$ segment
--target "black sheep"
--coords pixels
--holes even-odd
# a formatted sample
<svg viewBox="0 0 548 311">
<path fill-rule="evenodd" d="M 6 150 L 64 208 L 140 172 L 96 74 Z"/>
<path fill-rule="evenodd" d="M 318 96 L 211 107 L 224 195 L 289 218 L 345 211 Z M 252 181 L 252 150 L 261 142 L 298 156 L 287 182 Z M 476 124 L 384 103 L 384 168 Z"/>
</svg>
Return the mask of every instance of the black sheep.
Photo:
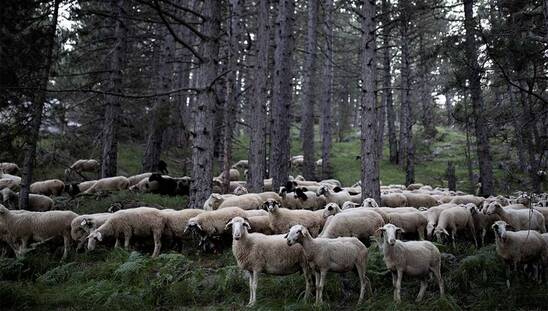
<svg viewBox="0 0 548 311">
<path fill-rule="evenodd" d="M 149 178 L 149 182 L 157 181 L 158 185 L 158 189 L 151 192 L 158 194 L 167 195 L 173 196 L 177 194 L 177 180 L 174 179 L 170 177 L 164 177 L 159 173 L 153 173 Z"/>
</svg>

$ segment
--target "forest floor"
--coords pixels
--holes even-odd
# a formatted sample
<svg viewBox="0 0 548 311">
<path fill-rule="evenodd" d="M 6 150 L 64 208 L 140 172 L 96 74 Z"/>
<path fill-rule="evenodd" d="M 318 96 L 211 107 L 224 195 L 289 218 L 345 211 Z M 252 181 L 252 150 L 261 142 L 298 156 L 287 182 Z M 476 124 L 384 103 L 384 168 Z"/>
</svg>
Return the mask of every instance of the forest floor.
<svg viewBox="0 0 548 311">
<path fill-rule="evenodd" d="M 72 253 L 65 262 L 61 262 L 61 248 L 43 244 L 23 258 L 0 257 L 0 310 L 51 309 L 73 310 L 180 309 L 244 309 L 248 299 L 248 282 L 238 268 L 229 248 L 219 254 L 204 254 L 198 251 L 194 241 L 187 241 L 182 251 L 166 248 L 158 258 L 150 258 L 152 246 L 144 242 L 138 248 L 140 252 L 100 247 L 92 252 Z M 532 282 L 522 273 L 513 281 L 511 289 L 507 289 L 503 262 L 497 256 L 490 235 L 489 244 L 479 249 L 465 241 L 458 242 L 456 249 L 438 244 L 441 251 L 455 256 L 446 256 L 442 264 L 442 272 L 446 288 L 446 297 L 440 298 L 436 283 L 431 280 L 423 303 L 413 303 L 419 287 L 419 280 L 404 278 L 402 285 L 402 302 L 398 305 L 393 303 L 391 278 L 376 244 L 370 246 L 368 273 L 374 292 L 373 297 L 360 306 L 355 307 L 360 284 L 354 272 L 341 275 L 329 274 L 324 295 L 325 304 L 318 307 L 303 301 L 304 281 L 301 274 L 283 277 L 260 275 L 256 310 L 309 310 L 351 309 L 366 310 L 452 310 L 466 309 L 483 310 L 518 310 L 545 309 L 548 304 L 548 285 Z M 440 129 L 439 138 L 430 144 L 428 150 L 419 150 L 420 160 L 416 169 L 416 181 L 442 187 L 448 159 L 457 164 L 458 189 L 469 190 L 471 185 L 467 183 L 464 151 L 465 137 L 457 131 Z M 80 198 L 72 201 L 67 198 L 55 198 L 59 206 L 73 209 L 78 213 L 103 212 L 114 202 L 139 202 L 162 205 L 167 208 L 180 208 L 186 205 L 186 198 L 122 192 L 97 200 L 93 198 Z M 335 177 L 349 186 L 359 179 L 360 163 L 354 157 L 359 154 L 359 139 L 355 137 L 346 142 L 338 142 L 333 144 L 333 165 Z M 139 146 L 121 145 L 119 161 L 120 171 L 129 174 L 138 173 L 142 152 Z M 383 160 L 381 166 L 381 177 L 383 184 L 402 183 L 404 175 L 399 168 Z M 43 167 L 37 172 L 38 178 L 62 177 L 62 167 Z M 177 167 L 177 151 L 170 151 L 166 157 L 173 176 L 183 172 Z M 244 148 L 247 140 L 243 139 L 236 144 L 235 159 L 247 158 Z M 294 141 L 291 154 L 299 154 L 298 139 Z M 504 158 L 504 153 L 500 152 L 497 158 Z"/>
</svg>

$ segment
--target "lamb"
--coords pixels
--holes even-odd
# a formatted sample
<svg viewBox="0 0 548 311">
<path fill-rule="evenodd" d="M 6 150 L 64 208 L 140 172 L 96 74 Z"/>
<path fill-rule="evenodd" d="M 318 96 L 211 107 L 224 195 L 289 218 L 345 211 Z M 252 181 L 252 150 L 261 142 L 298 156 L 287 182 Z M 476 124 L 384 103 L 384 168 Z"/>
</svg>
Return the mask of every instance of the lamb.
<svg viewBox="0 0 548 311">
<path fill-rule="evenodd" d="M 64 190 L 65 186 L 64 182 L 58 179 L 54 179 L 48 180 L 43 181 L 35 182 L 30 185 L 30 192 L 36 194 L 40 194 L 48 196 L 60 196 Z"/>
<path fill-rule="evenodd" d="M 539 230 L 542 234 L 546 232 L 545 222 L 545 218 L 539 211 L 532 209 L 516 209 L 504 208 L 497 202 L 493 202 L 485 209 L 484 207 L 484 213 L 488 215 L 494 214 L 498 215 L 501 219 L 511 226 L 517 230 Z"/>
<path fill-rule="evenodd" d="M 229 171 L 229 181 L 238 181 L 240 178 L 240 174 L 238 170 L 234 168 L 231 168 Z M 224 181 L 224 170 L 220 175 L 216 177 L 218 179 L 222 181 L 223 179 Z"/>
<path fill-rule="evenodd" d="M 48 211 L 54 208 L 54 201 L 50 198 L 46 196 L 37 194 L 29 194 L 29 209 L 32 211 Z M 3 202 L 8 203 L 13 206 L 18 206 L 19 193 L 13 192 L 10 188 L 5 188 L 0 191 L 1 195 L 2 193 Z"/>
<path fill-rule="evenodd" d="M 396 213 L 392 213 L 388 214 L 388 222 L 402 229 L 403 232 L 408 233 L 417 233 L 420 240 L 424 240 L 424 235 L 428 220 L 420 211 L 414 211 L 416 212 Z"/>
<path fill-rule="evenodd" d="M 0 164 L 0 171 L 4 171 L 3 172 L 11 175 L 15 175 L 19 173 L 20 170 L 17 164 L 8 162 L 3 162 L 1 163 Z"/>
<path fill-rule="evenodd" d="M 484 198 L 472 195 L 465 195 L 463 196 L 455 196 L 450 202 L 450 203 L 457 204 L 465 204 L 472 203 L 476 205 L 476 206 L 480 206 L 483 204 Z"/>
<path fill-rule="evenodd" d="M 82 173 L 83 172 L 94 172 L 98 171 L 100 167 L 100 163 L 97 160 L 93 159 L 80 159 L 73 163 L 69 168 L 65 170 L 65 174 L 67 177 L 71 175 L 72 172 Z"/>
<path fill-rule="evenodd" d="M 211 211 L 206 211 L 196 216 L 189 219 L 185 228 L 185 232 L 191 230 L 196 230 L 203 236 L 207 236 L 222 235 L 225 230 L 225 226 L 233 217 L 243 217 L 241 218 L 269 215 L 265 211 L 259 210 L 252 210 L 246 211 L 238 207 L 229 207 Z"/>
<path fill-rule="evenodd" d="M 356 268 L 360 281 L 360 293 L 358 303 L 359 305 L 363 300 L 366 286 L 370 297 L 372 293 L 370 282 L 366 274 L 367 270 L 368 252 L 367 247 L 355 237 L 342 237 L 334 239 L 322 238 L 313 238 L 306 226 L 298 224 L 291 227 L 286 237 L 288 245 L 301 244 L 310 268 L 315 272 L 316 286 L 316 304 L 323 303 L 323 290 L 327 273 L 331 271 L 339 273 L 348 272 Z"/>
<path fill-rule="evenodd" d="M 344 204 L 344 202 L 349 201 L 356 203 L 361 203 L 361 194 L 351 195 L 348 191 L 344 190 L 339 192 L 333 192 L 327 185 L 321 185 L 316 195 L 325 195 L 327 203 L 336 203 L 340 206 Z"/>
<path fill-rule="evenodd" d="M 98 180 L 89 180 L 91 181 L 87 181 L 78 183 L 69 184 L 65 184 L 65 192 L 69 193 L 72 197 L 73 197 L 88 190 L 89 189 L 93 186 L 94 186 L 97 181 Z"/>
<path fill-rule="evenodd" d="M 286 208 L 282 208 L 278 200 L 269 199 L 262 204 L 261 209 L 268 211 L 269 215 L 269 224 L 272 231 L 276 234 L 280 234 L 288 231 L 294 224 L 301 224 L 308 228 L 309 232 L 314 236 L 317 236 L 320 232 L 325 222 L 323 215 L 323 210 L 316 211 L 302 210 L 291 210 Z"/>
<path fill-rule="evenodd" d="M 542 259 L 546 259 L 548 251 L 542 235 L 535 230 L 506 231 L 509 224 L 504 221 L 500 220 L 495 222 L 492 226 L 495 233 L 495 241 L 497 254 L 504 259 L 507 265 L 507 286 L 510 287 L 510 279 L 511 275 L 510 268 L 512 264 L 515 272 L 517 269 L 517 265 L 529 263 L 537 264 Z"/>
<path fill-rule="evenodd" d="M 396 232 L 402 230 L 393 224 L 386 224 L 381 230 L 383 234 L 383 244 L 382 248 L 384 260 L 387 267 L 391 272 L 394 289 L 394 299 L 397 303 L 401 301 L 401 294 L 400 296 L 402 276 L 405 274 L 410 276 L 423 277 L 434 274 L 437 280 L 440 292 L 440 296 L 444 296 L 444 290 L 443 281 L 441 273 L 441 254 L 434 244 L 428 241 L 410 241 L 404 242 L 397 239 Z M 428 284 L 423 278 L 421 285 L 416 301 L 421 302 Z"/>
<path fill-rule="evenodd" d="M 241 186 L 239 186 L 235 189 L 233 193 L 236 195 L 240 195 L 249 193 L 246 187 L 239 185 Z"/>
<path fill-rule="evenodd" d="M 247 169 L 249 168 L 249 164 L 248 160 L 240 160 L 231 166 L 233 167 L 231 168 L 238 169 Z"/>
<path fill-rule="evenodd" d="M 128 189 L 129 185 L 129 182 L 127 178 L 123 176 L 117 176 L 115 177 L 103 178 L 98 180 L 91 186 L 85 191 L 81 194 L 85 194 L 96 193 L 102 191 L 119 191 Z"/>
<path fill-rule="evenodd" d="M 226 229 L 232 228 L 232 238 L 233 236 L 232 251 L 234 256 L 240 269 L 246 271 L 249 276 L 250 297 L 248 306 L 253 306 L 256 302 L 256 294 L 258 282 L 258 277 L 261 272 L 277 275 L 287 275 L 302 271 L 305 277 L 306 284 L 305 299 L 310 295 L 311 283 L 310 267 L 304 254 L 303 247 L 299 245 L 290 246 L 282 235 L 266 235 L 259 233 L 247 233 L 251 227 L 249 222 L 245 219 L 241 217 L 235 217 L 227 223 Z"/>
<path fill-rule="evenodd" d="M 476 238 L 473 215 L 476 211 L 476 210 L 466 206 L 460 205 L 443 210 L 440 214 L 437 225 L 434 231 L 434 233 L 440 243 L 442 234 L 449 236 L 448 230 L 452 231 L 451 232 L 451 236 L 452 240 L 453 248 L 456 248 L 455 239 L 456 234 L 457 230 L 461 230 L 467 228 L 471 231 L 474 242 L 476 247 L 478 246 Z"/>
<path fill-rule="evenodd" d="M 153 174 L 149 172 L 146 173 L 144 173 L 136 175 L 129 177 L 128 178 L 129 183 L 129 187 L 136 185 L 143 180 L 147 179 Z"/>
<path fill-rule="evenodd" d="M 94 230 L 106 222 L 110 217 L 113 213 L 98 213 L 94 214 L 81 215 L 74 218 L 71 223 L 71 236 L 74 241 L 78 241 L 77 250 L 81 248 L 85 243 L 90 232 Z"/>
<path fill-rule="evenodd" d="M 435 206 L 440 204 L 435 198 L 430 195 L 426 194 L 416 193 L 404 193 L 405 196 L 407 200 L 407 202 L 406 206 L 418 208 L 421 207 L 430 207 Z"/>
<path fill-rule="evenodd" d="M 330 218 L 326 223 L 322 231 L 318 237 L 325 238 L 348 237 L 356 237 L 363 241 L 367 241 L 372 236 L 374 236 L 377 230 L 382 227 L 385 223 L 381 215 L 369 209 L 361 208 L 359 212 L 345 213 L 339 213 Z M 336 204 L 334 203 L 329 203 L 328 206 Z"/>
<path fill-rule="evenodd" d="M 387 207 L 400 207 L 407 206 L 407 200 L 406 196 L 400 193 L 392 193 L 388 194 L 385 194 L 381 195 L 381 205 Z"/>
<path fill-rule="evenodd" d="M 30 240 L 43 241 L 59 236 L 63 237 L 64 244 L 63 261 L 68 255 L 71 239 L 71 221 L 79 215 L 71 211 L 57 211 L 37 212 L 21 211 L 17 212 L 8 210 L 6 207 L 0 205 L 0 227 L 4 227 L 13 240 L 21 243 L 18 251 L 18 255 L 24 255 L 28 250 L 28 244 Z"/>
<path fill-rule="evenodd" d="M 88 239 L 88 249 L 94 251 L 97 241 L 102 242 L 104 237 L 113 236 L 116 240 L 115 248 L 119 246 L 119 239 L 123 234 L 124 238 L 124 247 L 128 250 L 131 236 L 140 236 L 147 237 L 152 235 L 154 240 L 154 249 L 152 257 L 157 257 L 161 249 L 161 240 L 162 234 L 166 225 L 166 218 L 162 215 L 158 209 L 146 207 L 137 208 L 122 210 L 116 212 L 103 224 L 89 234 Z"/>
</svg>

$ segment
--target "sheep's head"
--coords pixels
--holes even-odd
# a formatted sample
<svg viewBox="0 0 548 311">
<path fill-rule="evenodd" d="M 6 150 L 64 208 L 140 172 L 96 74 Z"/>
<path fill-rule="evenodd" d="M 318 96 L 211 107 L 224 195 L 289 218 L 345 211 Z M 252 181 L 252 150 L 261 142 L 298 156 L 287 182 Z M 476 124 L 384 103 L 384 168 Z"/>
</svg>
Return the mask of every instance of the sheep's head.
<svg viewBox="0 0 548 311">
<path fill-rule="evenodd" d="M 443 238 L 445 238 L 449 237 L 449 233 L 445 228 L 441 228 L 437 227 L 434 230 L 434 235 L 435 235 L 438 242 L 441 243 L 443 242 Z"/>
<path fill-rule="evenodd" d="M 96 230 L 92 232 L 91 232 L 88 237 L 88 250 L 94 250 L 96 246 L 97 241 L 101 242 L 102 240 L 103 242 L 103 237 L 102 233 Z"/>
<path fill-rule="evenodd" d="M 344 210 L 348 209 L 355 208 L 359 205 L 351 201 L 345 201 L 342 206 L 341 209 Z"/>
<path fill-rule="evenodd" d="M 213 193 L 210 196 L 204 203 L 203 209 L 206 210 L 217 210 L 218 208 L 224 200 L 224 199 L 221 194 Z"/>
<path fill-rule="evenodd" d="M 248 220 L 245 218 L 239 217 L 235 217 L 227 223 L 225 227 L 225 230 L 230 230 L 228 229 L 232 228 L 232 236 L 234 240 L 240 240 L 241 236 L 246 234 L 251 227 Z"/>
<path fill-rule="evenodd" d="M 501 220 L 498 220 L 500 221 L 496 221 L 492 226 L 492 230 L 493 228 L 496 237 L 501 239 L 504 240 L 506 239 L 506 233 L 508 228 L 509 230 L 509 225 L 505 222 Z"/>
<path fill-rule="evenodd" d="M 118 202 L 113 202 L 107 210 L 107 212 L 112 213 L 114 213 L 123 209 L 123 207 L 122 203 Z"/>
<path fill-rule="evenodd" d="M 278 193 L 281 197 L 285 197 L 286 196 L 288 191 L 287 192 L 287 188 L 285 186 L 281 186 L 279 189 Z"/>
<path fill-rule="evenodd" d="M 434 232 L 435 227 L 435 223 L 428 222 L 427 226 L 426 227 L 427 233 L 427 237 L 430 238 L 431 238 Z"/>
<path fill-rule="evenodd" d="M 362 204 L 363 207 L 370 207 L 375 208 L 379 207 L 378 203 L 372 198 L 365 198 Z"/>
<path fill-rule="evenodd" d="M 277 200 L 273 199 L 267 199 L 261 206 L 260 208 L 270 213 L 275 212 L 279 207 L 280 209 L 281 205 Z"/>
<path fill-rule="evenodd" d="M 161 174 L 159 173 L 153 173 L 149 178 L 149 182 L 156 181 L 158 182 L 162 180 L 163 178 Z"/>
<path fill-rule="evenodd" d="M 308 231 L 307 231 L 306 227 L 305 227 L 301 225 L 295 225 L 291 227 L 289 232 L 284 236 L 286 239 L 289 246 L 299 243 L 301 244 L 303 242 L 303 238 Z"/>
<path fill-rule="evenodd" d="M 471 214 L 473 216 L 477 215 L 479 212 L 476 205 L 473 203 L 467 203 L 469 204 L 465 204 L 463 207 L 468 210 Z"/>
<path fill-rule="evenodd" d="M 295 190 L 294 197 L 297 199 L 301 199 L 299 200 L 305 201 L 309 198 L 308 197 L 305 193 L 305 192 L 306 191 L 301 188 L 296 188 Z"/>
<path fill-rule="evenodd" d="M 293 192 L 294 190 L 298 185 L 296 181 L 288 181 L 285 186 L 287 192 Z"/>
<path fill-rule="evenodd" d="M 296 181 L 305 181 L 305 179 L 302 175 L 298 175 L 293 179 Z"/>
<path fill-rule="evenodd" d="M 502 209 L 502 206 L 497 202 L 491 202 L 488 206 L 488 207 L 483 209 L 484 214 L 489 215 L 491 215 L 497 213 L 498 210 Z"/>
<path fill-rule="evenodd" d="M 341 210 L 337 203 L 328 203 L 325 208 L 323 213 L 323 217 L 326 218 L 327 218 L 340 212 L 341 212 Z"/>
<path fill-rule="evenodd" d="M 327 195 L 329 191 L 328 187 L 325 185 L 321 185 L 317 191 L 317 196 L 323 195 Z"/>
<path fill-rule="evenodd" d="M 247 194 L 248 192 L 247 188 L 243 187 L 245 186 L 240 185 L 234 190 L 234 194 L 237 195 Z"/>
<path fill-rule="evenodd" d="M 382 234 L 383 235 L 384 243 L 393 246 L 395 245 L 397 238 L 397 234 L 398 232 L 402 232 L 404 231 L 400 228 L 394 225 L 389 223 L 378 229 Z"/>
<path fill-rule="evenodd" d="M 203 229 L 198 220 L 196 217 L 190 218 L 184 230 L 184 233 L 191 232 L 203 232 Z"/>
</svg>

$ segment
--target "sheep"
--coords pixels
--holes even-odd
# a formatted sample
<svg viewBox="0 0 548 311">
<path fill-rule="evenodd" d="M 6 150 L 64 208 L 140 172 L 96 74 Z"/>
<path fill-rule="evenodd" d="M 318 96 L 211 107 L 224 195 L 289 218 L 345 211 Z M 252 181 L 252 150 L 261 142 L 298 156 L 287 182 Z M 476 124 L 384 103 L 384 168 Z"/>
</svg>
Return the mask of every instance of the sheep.
<svg viewBox="0 0 548 311">
<path fill-rule="evenodd" d="M 270 235 L 274 234 L 270 227 L 269 217 L 270 216 L 266 215 L 264 216 L 256 216 L 248 217 L 247 219 L 251 227 L 251 229 L 250 227 L 251 232 L 256 232 L 268 235 Z"/>
<path fill-rule="evenodd" d="M 240 178 L 240 174 L 238 170 L 234 168 L 231 168 L 229 171 L 229 181 L 238 181 Z M 222 181 L 224 180 L 224 170 L 220 175 L 216 177 L 218 179 Z"/>
<path fill-rule="evenodd" d="M 231 166 L 233 167 L 231 168 L 238 169 L 247 169 L 249 168 L 249 164 L 248 160 L 240 160 Z"/>
<path fill-rule="evenodd" d="M 428 241 L 410 241 L 404 242 L 397 239 L 395 234 L 402 229 L 392 224 L 387 224 L 380 229 L 383 234 L 383 244 L 382 246 L 383 258 L 387 268 L 391 271 L 394 290 L 394 300 L 400 303 L 401 282 L 404 274 L 417 277 L 425 277 L 432 274 L 436 277 L 439 286 L 440 296 L 444 296 L 444 287 L 441 272 L 441 254 L 435 245 Z M 420 289 L 416 301 L 421 302 L 428 284 L 426 280 L 422 279 Z"/>
<path fill-rule="evenodd" d="M 535 264 L 542 260 L 547 258 L 547 246 L 541 234 L 533 230 L 507 231 L 507 227 L 509 224 L 502 220 L 498 220 L 492 225 L 495 235 L 495 241 L 497 254 L 504 259 L 506 263 L 507 281 L 507 287 L 510 288 L 510 278 L 511 276 L 510 265 L 513 265 L 513 270 L 516 271 L 518 264 L 522 264 L 531 263 Z"/>
<path fill-rule="evenodd" d="M 264 201 L 260 195 L 252 193 L 248 194 L 244 194 L 236 196 L 225 197 L 219 194 L 212 193 L 204 205 L 204 210 L 211 210 L 220 209 L 228 207 L 239 207 L 245 210 L 250 210 L 257 209 L 261 204 Z"/>
<path fill-rule="evenodd" d="M 488 215 L 494 214 L 498 215 L 501 219 L 511 226 L 517 230 L 537 230 L 542 233 L 546 233 L 545 223 L 545 219 L 541 212 L 533 209 L 516 209 L 504 208 L 497 202 L 493 202 L 486 208 L 484 208 L 484 213 Z"/>
<path fill-rule="evenodd" d="M 443 204 L 429 208 L 424 213 L 427 218 L 427 238 L 431 238 L 434 232 L 435 226 L 437 225 L 438 221 L 440 215 L 443 210 L 451 208 L 457 206 L 456 204 L 448 203 L 444 204 Z"/>
<path fill-rule="evenodd" d="M 147 179 L 153 174 L 149 172 L 146 173 L 142 173 L 142 174 L 135 175 L 128 177 L 129 185 L 129 187 L 136 185 L 143 180 Z"/>
<path fill-rule="evenodd" d="M 147 237 L 152 235 L 154 240 L 154 249 L 152 257 L 157 257 L 161 249 L 161 240 L 162 234 L 166 225 L 166 219 L 158 209 L 146 207 L 137 208 L 122 210 L 116 212 L 103 224 L 89 234 L 88 239 L 88 250 L 94 250 L 97 242 L 98 241 L 102 242 L 104 237 L 113 236 L 116 240 L 115 248 L 119 246 L 119 239 L 122 234 L 124 237 L 124 247 L 128 250 L 130 241 L 133 235 Z"/>
<path fill-rule="evenodd" d="M 64 249 L 62 259 L 66 259 L 68 255 L 71 239 L 71 221 L 79 215 L 71 211 L 60 211 L 32 212 L 28 211 L 20 212 L 9 211 L 6 207 L 0 205 L 0 226 L 5 228 L 9 235 L 14 241 L 21 242 L 20 247 L 18 251 L 18 255 L 24 255 L 28 250 L 28 244 L 30 240 L 43 241 L 59 236 L 63 237 L 64 243 Z"/>
<path fill-rule="evenodd" d="M 339 273 L 348 272 L 356 268 L 360 281 L 360 293 L 358 303 L 359 305 L 363 300 L 366 288 L 366 286 L 370 297 L 372 293 L 370 282 L 367 275 L 368 248 L 355 237 L 340 237 L 335 239 L 321 238 L 313 238 L 306 226 L 298 224 L 291 227 L 286 237 L 288 245 L 301 244 L 310 268 L 315 272 L 316 286 L 316 304 L 323 303 L 323 290 L 327 273 L 331 271 Z"/>
<path fill-rule="evenodd" d="M 85 191 L 81 194 L 85 194 L 96 193 L 102 191 L 115 191 L 126 190 L 129 186 L 129 182 L 127 178 L 123 176 L 118 176 L 114 177 L 104 178 L 98 180 L 90 187 Z"/>
<path fill-rule="evenodd" d="M 467 206 L 458 205 L 447 209 L 443 210 L 440 214 L 437 225 L 434 231 L 434 233 L 440 243 L 442 234 L 449 236 L 448 230 L 451 230 L 451 235 L 453 248 L 456 248 L 455 239 L 456 234 L 457 230 L 461 230 L 467 228 L 471 231 L 474 242 L 476 247 L 478 246 L 476 238 L 473 215 L 476 211 L 476 210 Z"/>
<path fill-rule="evenodd" d="M 203 208 L 203 210 L 209 211 L 216 210 L 218 209 L 220 205 L 225 199 L 234 197 L 237 195 L 233 194 L 222 194 L 212 193 L 204 203 Z"/>
<path fill-rule="evenodd" d="M 113 213 L 97 213 L 95 214 L 91 214 L 81 215 L 74 218 L 71 223 L 71 236 L 74 241 L 78 241 L 77 250 L 79 250 L 84 244 L 90 232 L 94 230 L 106 222 L 106 221 Z"/>
<path fill-rule="evenodd" d="M 311 282 L 310 268 L 304 254 L 303 247 L 299 245 L 289 246 L 283 235 L 266 235 L 259 233 L 247 233 L 251 226 L 247 219 L 240 217 L 235 217 L 226 224 L 226 230 L 231 228 L 233 240 L 232 247 L 232 251 L 239 268 L 245 271 L 249 276 L 250 297 L 248 306 L 253 306 L 256 302 L 256 294 L 258 282 L 258 274 L 262 272 L 277 275 L 287 275 L 302 271 L 305 277 L 306 284 L 305 295 L 306 300 L 310 294 Z"/>
<path fill-rule="evenodd" d="M 30 192 L 36 194 L 40 194 L 48 196 L 60 196 L 64 190 L 65 186 L 64 182 L 58 179 L 54 179 L 48 180 L 43 181 L 35 182 L 30 185 Z"/>
<path fill-rule="evenodd" d="M 306 179 L 301 175 L 297 175 L 294 179 L 294 181 L 298 182 L 301 181 L 305 181 Z"/>
<path fill-rule="evenodd" d="M 418 208 L 421 207 L 430 207 L 434 206 L 439 205 L 439 202 L 434 198 L 431 195 L 418 193 L 404 193 L 404 194 L 406 198 L 407 202 L 406 206 Z"/>
<path fill-rule="evenodd" d="M 213 191 L 211 192 L 218 193 L 223 193 L 224 189 L 223 180 L 216 177 L 214 177 L 212 183 L 213 181 Z M 235 189 L 240 186 L 245 186 L 247 182 L 243 181 L 230 181 L 229 184 L 228 192 L 234 192 Z"/>
<path fill-rule="evenodd" d="M 283 186 L 281 186 L 279 191 L 279 195 L 281 199 L 280 201 L 285 208 L 294 209 L 299 209 L 300 203 L 299 198 L 297 197 L 292 193 L 288 193 L 287 188 Z"/>
<path fill-rule="evenodd" d="M 94 186 L 97 181 L 98 180 L 89 180 L 91 181 L 86 181 L 78 183 L 69 184 L 65 184 L 65 192 L 66 192 L 73 197 L 88 190 L 89 189 L 93 186 Z"/>
<path fill-rule="evenodd" d="M 235 189 L 233 193 L 236 195 L 240 195 L 249 193 L 246 187 L 239 185 L 241 186 L 239 186 Z"/>
<path fill-rule="evenodd" d="M 149 183 L 157 183 L 157 187 L 150 187 L 150 191 L 157 194 L 173 196 L 178 195 L 189 195 L 190 183 L 188 179 L 184 177 L 180 179 L 175 178 L 168 176 L 164 176 L 158 173 L 153 173 L 148 179 Z"/>
<path fill-rule="evenodd" d="M 499 216 L 495 214 L 487 215 L 480 210 L 472 203 L 465 204 L 471 209 L 474 209 L 476 212 L 472 213 L 474 222 L 474 226 L 477 231 L 481 230 L 481 245 L 485 247 L 485 237 L 488 231 L 494 223 L 495 221 L 499 220 Z"/>
<path fill-rule="evenodd" d="M 0 164 L 0 171 L 4 171 L 3 172 L 11 175 L 15 175 L 19 173 L 20 170 L 17 164 L 8 162 L 3 162 L 1 163 Z"/>
<path fill-rule="evenodd" d="M 324 195 L 327 203 L 336 203 L 340 206 L 344 204 L 347 201 L 351 201 L 357 203 L 361 203 L 361 194 L 351 195 L 348 191 L 344 190 L 339 192 L 333 192 L 327 185 L 322 185 L 318 190 L 317 195 Z"/>
<path fill-rule="evenodd" d="M 465 195 L 463 196 L 455 196 L 450 202 L 450 203 L 457 204 L 465 204 L 472 203 L 476 205 L 476 206 L 480 206 L 483 204 L 484 198 L 471 195 Z"/>
<path fill-rule="evenodd" d="M 37 194 L 29 194 L 29 210 L 34 211 L 48 211 L 54 208 L 54 201 L 50 198 L 46 196 Z M 5 188 L 0 191 L 1 195 L 2 193 L 3 202 L 8 203 L 13 206 L 18 206 L 19 197 L 19 193 L 13 192 L 10 188 Z"/>
<path fill-rule="evenodd" d="M 0 190 L 7 188 L 14 191 L 19 191 L 20 185 L 20 179 L 19 181 L 9 178 L 0 178 Z"/>
<path fill-rule="evenodd" d="M 185 234 L 184 230 L 189 219 L 195 217 L 200 214 L 204 212 L 204 210 L 196 209 L 187 209 L 179 210 L 167 209 L 163 209 L 165 210 L 160 210 L 160 214 L 165 218 L 166 222 L 164 231 L 164 235 L 173 238 L 180 240 L 184 238 Z"/>
<path fill-rule="evenodd" d="M 425 185 L 421 184 L 423 183 L 414 183 L 409 185 L 408 185 L 406 189 L 412 191 L 414 190 L 418 190 Z"/>
<path fill-rule="evenodd" d="M 5 173 L 3 173 L 0 169 L 0 179 L 8 179 L 14 182 L 15 184 L 20 185 L 21 181 L 21 177 Z"/>
<path fill-rule="evenodd" d="M 339 213 L 330 218 L 325 225 L 318 237 L 325 238 L 348 237 L 356 237 L 364 241 L 368 241 L 369 237 L 374 236 L 377 230 L 385 224 L 382 216 L 370 209 L 359 209 L 359 213 L 355 212 Z M 336 205 L 335 203 L 329 203 L 326 207 L 326 211 L 329 206 Z"/>
<path fill-rule="evenodd" d="M 302 210 L 291 210 L 286 208 L 282 208 L 280 202 L 272 199 L 268 199 L 261 205 L 261 209 L 268 211 L 269 215 L 269 223 L 270 227 L 275 234 L 286 232 L 295 224 L 301 224 L 308 228 L 313 236 L 317 236 L 320 232 L 324 224 L 323 210 L 316 211 Z"/>
<path fill-rule="evenodd" d="M 97 160 L 93 159 L 80 159 L 73 163 L 69 168 L 65 170 L 65 176 L 69 177 L 70 176 L 72 172 L 80 173 L 85 172 L 94 172 L 98 171 L 100 167 L 100 163 Z"/>
<path fill-rule="evenodd" d="M 151 183 L 150 183 L 148 178 L 141 179 L 138 183 L 133 185 L 128 188 L 129 191 L 136 192 L 151 192 Z M 157 192 L 157 187 L 158 183 L 156 182 L 153 183 L 156 185 L 156 189 L 155 189 Z"/>
<path fill-rule="evenodd" d="M 407 199 L 405 195 L 398 193 L 392 193 L 388 194 L 385 194 L 381 195 L 381 206 L 390 207 L 400 207 L 407 206 Z"/>
<path fill-rule="evenodd" d="M 189 219 L 185 228 L 185 232 L 191 230 L 196 230 L 203 236 L 207 236 L 222 235 L 225 230 L 225 226 L 233 217 L 243 217 L 241 218 L 268 215 L 265 211 L 254 210 L 246 211 L 238 207 L 229 207 L 211 211 L 207 211 Z"/>
<path fill-rule="evenodd" d="M 407 233 L 417 233 L 420 240 L 424 240 L 424 235 L 428 220 L 420 211 L 414 211 L 416 212 L 396 213 L 388 213 L 388 222 L 402 229 L 402 232 Z"/>
<path fill-rule="evenodd" d="M 304 156 L 302 155 L 291 156 L 290 161 L 291 167 L 293 167 L 298 168 L 303 166 L 304 160 Z"/>
<path fill-rule="evenodd" d="M 326 204 L 326 198 L 323 196 L 317 196 L 314 192 L 310 191 L 305 191 L 301 188 L 296 188 L 294 193 L 294 197 L 298 200 L 297 202 L 298 209 L 317 210 L 323 208 Z"/>
</svg>

